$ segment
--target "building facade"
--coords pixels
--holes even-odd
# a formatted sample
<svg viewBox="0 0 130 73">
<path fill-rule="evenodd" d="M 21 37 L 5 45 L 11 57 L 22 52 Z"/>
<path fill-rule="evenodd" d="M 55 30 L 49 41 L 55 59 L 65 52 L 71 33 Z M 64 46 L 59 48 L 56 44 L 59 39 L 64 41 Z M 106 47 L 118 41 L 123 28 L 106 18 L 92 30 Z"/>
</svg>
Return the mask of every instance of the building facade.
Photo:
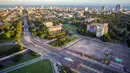
<svg viewBox="0 0 130 73">
<path fill-rule="evenodd" d="M 119 11 L 123 11 L 123 6 L 119 4 L 119 5 L 116 6 L 116 10 Z"/>
<path fill-rule="evenodd" d="M 92 33 L 96 33 L 97 38 L 98 37 L 102 37 L 101 36 L 108 33 L 108 23 L 93 23 L 95 24 L 87 25 L 87 30 Z"/>
<path fill-rule="evenodd" d="M 48 27 L 48 31 L 52 33 L 54 33 L 60 31 L 61 31 L 62 27 L 61 25 L 56 25 L 58 26 L 54 26 Z"/>
</svg>

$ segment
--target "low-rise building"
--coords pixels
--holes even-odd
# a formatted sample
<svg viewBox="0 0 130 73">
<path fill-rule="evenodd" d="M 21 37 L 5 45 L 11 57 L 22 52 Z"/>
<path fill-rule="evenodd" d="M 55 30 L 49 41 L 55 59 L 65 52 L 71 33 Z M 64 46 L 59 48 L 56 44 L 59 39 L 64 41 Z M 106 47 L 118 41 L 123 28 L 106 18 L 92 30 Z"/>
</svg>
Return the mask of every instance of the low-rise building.
<svg viewBox="0 0 130 73">
<path fill-rule="evenodd" d="M 60 31 L 61 31 L 62 27 L 61 25 L 55 25 L 57 26 L 52 26 L 48 27 L 48 31 L 54 33 Z"/>
</svg>

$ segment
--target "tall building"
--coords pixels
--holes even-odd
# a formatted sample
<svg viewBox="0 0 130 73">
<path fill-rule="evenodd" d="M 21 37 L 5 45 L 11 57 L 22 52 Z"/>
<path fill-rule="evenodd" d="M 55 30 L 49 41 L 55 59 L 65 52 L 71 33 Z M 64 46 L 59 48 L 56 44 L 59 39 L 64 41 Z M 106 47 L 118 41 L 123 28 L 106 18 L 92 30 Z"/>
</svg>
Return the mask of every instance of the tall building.
<svg viewBox="0 0 130 73">
<path fill-rule="evenodd" d="M 20 6 L 20 9 L 23 10 L 23 6 Z"/>
<path fill-rule="evenodd" d="M 88 11 L 88 7 L 85 7 L 85 11 Z"/>
<path fill-rule="evenodd" d="M 69 7 L 65 9 L 67 10 L 65 11 L 70 11 L 72 9 Z"/>
<path fill-rule="evenodd" d="M 123 6 L 119 4 L 116 6 L 116 10 L 118 11 L 122 11 L 123 10 Z"/>
<path fill-rule="evenodd" d="M 106 6 L 102 6 L 102 10 L 105 11 L 109 10 L 108 9 L 108 7 Z"/>
</svg>

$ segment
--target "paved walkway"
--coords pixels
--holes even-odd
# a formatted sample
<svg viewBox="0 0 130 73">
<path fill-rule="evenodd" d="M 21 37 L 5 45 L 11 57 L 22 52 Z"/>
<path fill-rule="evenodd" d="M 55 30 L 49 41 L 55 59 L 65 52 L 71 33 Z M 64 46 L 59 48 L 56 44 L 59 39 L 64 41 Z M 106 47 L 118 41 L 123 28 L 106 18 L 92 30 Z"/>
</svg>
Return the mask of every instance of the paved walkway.
<svg viewBox="0 0 130 73">
<path fill-rule="evenodd" d="M 11 45 L 16 43 L 13 41 L 7 41 L 9 42 L 5 42 L 1 43 L 0 41 L 0 46 L 7 45 Z"/>
</svg>

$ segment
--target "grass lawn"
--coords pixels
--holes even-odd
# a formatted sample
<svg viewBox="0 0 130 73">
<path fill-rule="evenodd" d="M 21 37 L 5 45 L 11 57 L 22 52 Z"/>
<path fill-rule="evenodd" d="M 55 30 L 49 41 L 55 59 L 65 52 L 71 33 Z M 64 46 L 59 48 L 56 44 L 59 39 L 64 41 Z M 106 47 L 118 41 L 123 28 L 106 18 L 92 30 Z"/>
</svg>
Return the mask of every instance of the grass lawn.
<svg viewBox="0 0 130 73">
<path fill-rule="evenodd" d="M 3 39 L 5 40 L 0 40 L 0 43 L 4 43 L 7 42 L 15 40 L 13 39 Z"/>
<path fill-rule="evenodd" d="M 1 46 L 0 47 L 0 52 L 2 52 L 6 51 L 10 49 L 14 46 L 16 45 L 3 45 Z"/>
<path fill-rule="evenodd" d="M 10 72 L 7 73 L 53 73 L 51 64 L 50 60 L 46 59 L 46 60 L 39 61 L 30 65 L 28 65 L 24 67 L 14 70 Z"/>
<path fill-rule="evenodd" d="M 18 62 L 14 62 L 10 64 L 9 65 L 2 68 L 0 70 L 11 67 L 12 66 L 25 62 L 39 57 L 41 56 L 32 56 L 31 54 L 27 54 L 29 55 L 22 57 L 22 59 Z"/>
</svg>

